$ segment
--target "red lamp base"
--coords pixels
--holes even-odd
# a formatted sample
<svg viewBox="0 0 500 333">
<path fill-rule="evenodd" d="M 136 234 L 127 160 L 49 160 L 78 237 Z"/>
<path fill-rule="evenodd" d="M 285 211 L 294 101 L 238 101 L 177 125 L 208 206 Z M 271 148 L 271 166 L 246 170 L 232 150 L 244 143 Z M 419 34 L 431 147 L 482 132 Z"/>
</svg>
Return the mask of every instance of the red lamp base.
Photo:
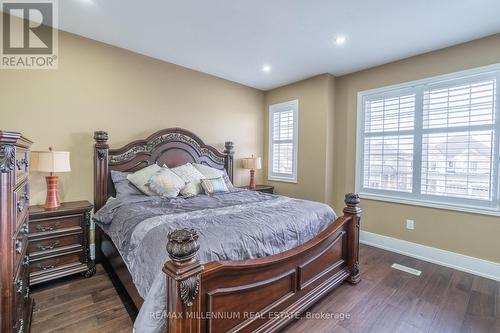
<svg viewBox="0 0 500 333">
<path fill-rule="evenodd" d="M 255 181 L 255 170 L 251 169 L 250 172 L 250 178 L 249 189 L 255 190 L 254 189 L 256 188 Z"/>
<path fill-rule="evenodd" d="M 47 190 L 47 195 L 46 199 L 45 208 L 50 209 L 55 209 L 60 207 L 60 203 L 58 195 L 58 176 L 46 176 Z"/>
</svg>

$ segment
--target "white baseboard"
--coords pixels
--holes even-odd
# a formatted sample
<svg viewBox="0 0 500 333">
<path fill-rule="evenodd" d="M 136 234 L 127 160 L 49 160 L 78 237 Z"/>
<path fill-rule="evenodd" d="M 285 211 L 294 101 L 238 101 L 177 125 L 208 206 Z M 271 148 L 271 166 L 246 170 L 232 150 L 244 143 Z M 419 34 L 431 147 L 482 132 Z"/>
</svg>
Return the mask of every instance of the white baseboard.
<svg viewBox="0 0 500 333">
<path fill-rule="evenodd" d="M 498 281 L 500 281 L 500 264 L 493 262 L 452 252 L 402 240 L 361 230 L 360 233 L 360 243 L 372 246 L 393 252 L 399 253 L 408 256 L 455 269 Z"/>
</svg>

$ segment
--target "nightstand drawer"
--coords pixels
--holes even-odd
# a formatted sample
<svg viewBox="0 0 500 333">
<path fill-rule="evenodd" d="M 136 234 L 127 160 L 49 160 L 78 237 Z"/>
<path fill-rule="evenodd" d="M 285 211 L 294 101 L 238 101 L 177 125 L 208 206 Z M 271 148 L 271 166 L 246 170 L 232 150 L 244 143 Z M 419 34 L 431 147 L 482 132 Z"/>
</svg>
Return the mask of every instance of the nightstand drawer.
<svg viewBox="0 0 500 333">
<path fill-rule="evenodd" d="M 41 233 L 49 233 L 53 232 L 62 231 L 65 229 L 74 229 L 74 227 L 81 227 L 83 215 L 79 214 L 77 215 L 72 215 L 62 216 L 58 217 L 46 218 L 42 220 L 30 220 L 29 231 L 31 235 L 36 236 Z"/>
<path fill-rule="evenodd" d="M 35 277 L 37 275 L 53 272 L 53 271 L 62 269 L 69 265 L 77 263 L 81 263 L 83 250 L 80 246 L 80 249 L 67 254 L 58 255 L 54 256 L 46 257 L 38 259 L 30 259 L 30 272 L 32 277 Z"/>
<path fill-rule="evenodd" d="M 62 234 L 58 236 L 46 237 L 34 239 L 29 240 L 28 250 L 32 259 L 54 253 L 65 251 L 69 251 L 73 250 L 82 246 L 83 238 L 83 230 L 78 231 L 70 234 Z"/>
</svg>

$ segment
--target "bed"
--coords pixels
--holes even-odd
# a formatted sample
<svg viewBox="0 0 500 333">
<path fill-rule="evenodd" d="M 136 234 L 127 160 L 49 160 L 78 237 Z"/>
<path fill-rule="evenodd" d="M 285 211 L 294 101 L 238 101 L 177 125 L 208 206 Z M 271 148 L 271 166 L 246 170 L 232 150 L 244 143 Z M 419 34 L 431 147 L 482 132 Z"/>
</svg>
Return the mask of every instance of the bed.
<svg viewBox="0 0 500 333">
<path fill-rule="evenodd" d="M 343 215 L 338 217 L 324 204 L 238 189 L 216 196 L 203 196 L 187 199 L 164 200 L 150 197 L 116 198 L 110 171 L 134 172 L 154 163 L 173 167 L 188 163 L 197 163 L 226 171 L 229 179 L 233 180 L 234 144 L 226 141 L 223 153 L 206 144 L 195 133 L 179 128 L 160 130 L 145 139 L 132 142 L 119 149 L 109 149 L 107 132 L 100 131 L 94 132 L 94 204 L 99 220 L 95 228 L 96 258 L 106 269 L 129 312 L 136 321 L 136 332 L 167 332 L 171 333 L 206 332 L 275 332 L 280 330 L 330 291 L 345 281 L 355 285 L 360 281 L 359 262 L 359 225 L 361 213 L 357 194 L 346 194 Z M 106 218 L 110 224 L 102 223 Z"/>
</svg>

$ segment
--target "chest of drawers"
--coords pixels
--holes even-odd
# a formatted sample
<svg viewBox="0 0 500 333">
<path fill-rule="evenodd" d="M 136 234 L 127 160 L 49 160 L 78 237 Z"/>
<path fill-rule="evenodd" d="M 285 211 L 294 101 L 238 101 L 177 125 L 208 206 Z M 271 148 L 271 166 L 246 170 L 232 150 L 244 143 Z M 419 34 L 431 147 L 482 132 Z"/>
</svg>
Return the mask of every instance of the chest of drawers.
<svg viewBox="0 0 500 333">
<path fill-rule="evenodd" d="M 29 228 L 28 227 L 29 185 L 28 181 L 29 167 L 29 149 L 32 142 L 25 138 L 20 133 L 0 131 L 0 331 L 21 333 L 29 332 L 33 305 L 29 290 L 29 259 L 27 249 Z"/>
<path fill-rule="evenodd" d="M 90 213 L 93 207 L 89 202 L 83 201 L 61 203 L 59 209 L 46 209 L 41 205 L 29 207 L 29 234 L 28 249 L 30 257 L 29 269 L 30 279 L 30 284 L 34 285 L 72 274 L 81 273 L 88 277 L 95 273 L 94 262 L 90 259 L 89 241 Z"/>
</svg>

